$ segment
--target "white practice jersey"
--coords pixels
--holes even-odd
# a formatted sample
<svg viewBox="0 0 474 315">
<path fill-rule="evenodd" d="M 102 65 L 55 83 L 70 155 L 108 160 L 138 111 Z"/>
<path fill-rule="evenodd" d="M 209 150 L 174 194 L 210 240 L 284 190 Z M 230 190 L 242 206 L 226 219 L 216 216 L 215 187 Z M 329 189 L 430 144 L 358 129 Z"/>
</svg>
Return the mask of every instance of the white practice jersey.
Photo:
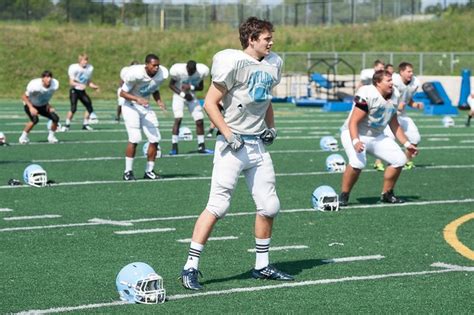
<svg viewBox="0 0 474 315">
<path fill-rule="evenodd" d="M 189 76 L 186 67 L 186 63 L 177 63 L 172 66 L 169 71 L 171 78 L 176 81 L 175 85 L 180 91 L 183 84 L 189 84 L 197 87 L 204 78 L 209 75 L 209 67 L 201 63 L 197 63 L 196 68 L 196 72 L 191 76 Z"/>
<path fill-rule="evenodd" d="M 264 131 L 266 127 L 264 119 L 272 98 L 272 88 L 280 82 L 281 76 L 282 60 L 276 53 L 271 53 L 263 59 L 260 62 L 244 52 L 240 50 L 227 49 L 219 52 L 213 58 L 213 63 L 211 73 L 213 82 L 221 86 L 225 87 L 227 91 L 223 98 L 224 120 L 232 131 L 237 134 L 256 135 Z"/>
<path fill-rule="evenodd" d="M 122 90 L 135 96 L 141 97 L 149 100 L 151 95 L 158 90 L 163 81 L 167 79 L 169 74 L 168 69 L 160 64 L 159 69 L 155 76 L 151 77 L 146 72 L 144 63 L 141 65 L 133 65 L 126 68 L 123 79 L 124 83 L 122 87 Z M 127 99 L 124 103 L 129 105 L 135 103 Z"/>
<path fill-rule="evenodd" d="M 73 80 L 82 84 L 86 85 L 91 81 L 94 68 L 91 64 L 87 64 L 85 68 L 76 63 L 77 64 L 72 64 L 69 66 L 68 73 L 69 78 Z M 80 90 L 80 87 L 75 89 Z"/>
<path fill-rule="evenodd" d="M 421 83 L 414 75 L 409 83 L 405 84 L 402 79 L 400 75 L 398 73 L 394 73 L 392 76 L 393 83 L 395 87 L 399 90 L 400 94 L 400 96 L 399 103 L 403 103 L 408 104 L 413 97 L 419 87 L 420 87 Z M 406 111 L 405 108 L 401 111 L 399 111 L 399 115 L 404 115 Z"/>
<path fill-rule="evenodd" d="M 48 104 L 54 93 L 59 88 L 59 84 L 57 80 L 53 78 L 49 87 L 50 88 L 45 88 L 41 78 L 37 78 L 30 81 L 27 86 L 25 94 L 30 100 L 33 105 L 37 107 L 44 106 Z"/>
<path fill-rule="evenodd" d="M 372 79 L 375 72 L 376 71 L 372 68 L 367 68 L 369 69 L 363 69 L 360 74 L 360 81 L 361 81 L 363 85 L 371 85 L 372 83 Z"/>
<path fill-rule="evenodd" d="M 391 98 L 387 100 L 383 97 L 374 85 L 368 85 L 360 88 L 356 93 L 353 104 L 353 108 L 348 118 L 340 130 L 343 131 L 348 129 L 349 120 L 356 103 L 366 104 L 368 110 L 368 114 L 361 121 L 358 126 L 359 135 L 376 137 L 381 134 L 382 134 L 385 128 L 396 113 L 396 106 L 400 95 L 397 89 L 394 87 Z"/>
</svg>

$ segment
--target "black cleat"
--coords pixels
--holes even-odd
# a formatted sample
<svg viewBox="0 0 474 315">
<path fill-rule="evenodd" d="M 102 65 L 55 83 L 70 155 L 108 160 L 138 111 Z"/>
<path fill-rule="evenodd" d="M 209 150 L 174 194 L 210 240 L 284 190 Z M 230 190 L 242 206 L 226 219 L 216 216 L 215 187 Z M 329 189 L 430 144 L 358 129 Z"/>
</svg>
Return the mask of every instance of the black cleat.
<svg viewBox="0 0 474 315">
<path fill-rule="evenodd" d="M 133 171 L 127 171 L 129 172 L 125 172 L 123 176 L 123 180 L 128 181 L 132 181 L 136 180 L 135 175 L 134 177 Z"/>
<path fill-rule="evenodd" d="M 382 193 L 380 201 L 385 203 L 398 204 L 406 202 L 404 200 L 399 198 L 394 195 L 393 189 L 390 190 L 384 193 Z"/>
<path fill-rule="evenodd" d="M 348 206 L 348 202 L 350 193 L 342 192 L 341 193 L 339 197 L 339 206 L 342 207 Z"/>
<path fill-rule="evenodd" d="M 88 124 L 86 124 L 82 126 L 82 130 L 93 131 L 94 129 Z"/>
<path fill-rule="evenodd" d="M 145 173 L 143 178 L 145 179 L 152 180 L 156 180 L 161 178 L 161 176 L 160 175 L 155 173 L 153 169 L 152 171 L 146 172 Z"/>
<path fill-rule="evenodd" d="M 181 284 L 182 284 L 184 288 L 192 290 L 200 290 L 204 288 L 201 285 L 198 280 L 198 276 L 201 275 L 202 278 L 202 275 L 200 271 L 194 268 L 190 268 L 186 270 L 182 270 L 179 280 L 181 280 Z"/>
<path fill-rule="evenodd" d="M 268 266 L 259 270 L 253 269 L 251 273 L 251 276 L 255 279 L 266 279 L 270 280 L 289 281 L 293 281 L 294 277 L 281 271 L 280 271 L 273 266 L 272 265 L 268 265 Z"/>
</svg>

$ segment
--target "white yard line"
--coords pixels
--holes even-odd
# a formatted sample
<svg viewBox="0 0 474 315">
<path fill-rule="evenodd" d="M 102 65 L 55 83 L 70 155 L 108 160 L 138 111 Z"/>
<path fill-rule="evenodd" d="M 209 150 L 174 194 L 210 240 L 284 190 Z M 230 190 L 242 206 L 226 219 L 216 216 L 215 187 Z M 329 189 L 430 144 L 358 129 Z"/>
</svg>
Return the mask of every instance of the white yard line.
<svg viewBox="0 0 474 315">
<path fill-rule="evenodd" d="M 152 229 L 146 229 L 134 230 L 130 230 L 114 231 L 114 234 L 123 235 L 141 234 L 154 233 L 167 232 L 177 230 L 174 228 L 156 228 Z"/>
<path fill-rule="evenodd" d="M 269 249 L 269 251 L 280 251 L 296 249 L 305 249 L 309 248 L 308 246 L 304 245 L 293 245 L 289 246 L 271 246 Z M 256 249 L 254 248 L 250 249 L 248 249 L 247 252 L 252 252 L 252 253 L 256 252 Z"/>
<path fill-rule="evenodd" d="M 225 290 L 207 291 L 196 293 L 180 294 L 172 295 L 167 297 L 168 301 L 172 301 L 191 298 L 196 298 L 204 296 L 219 296 L 249 292 L 253 292 L 286 288 L 304 287 L 311 286 L 358 281 L 370 281 L 394 278 L 411 277 L 433 275 L 454 272 L 474 272 L 474 267 L 470 267 L 453 265 L 437 262 L 430 266 L 444 269 L 393 273 L 356 276 L 350 276 L 339 278 L 322 279 L 314 280 L 309 280 L 297 282 L 286 282 L 273 285 L 258 286 L 252 287 L 244 287 Z M 45 314 L 66 312 L 117 306 L 127 304 L 124 302 L 117 301 L 115 302 L 90 304 L 65 307 L 59 307 L 40 310 L 29 310 L 17 313 L 22 315 L 29 314 Z"/>
<path fill-rule="evenodd" d="M 385 258 L 384 256 L 380 255 L 373 255 L 369 256 L 358 256 L 348 257 L 338 258 L 326 259 L 322 260 L 323 262 L 328 263 L 336 263 L 349 262 L 358 261 L 375 260 L 379 260 Z"/>
<path fill-rule="evenodd" d="M 208 241 L 221 241 L 232 240 L 236 240 L 239 238 L 235 236 L 223 236 L 221 237 L 209 237 Z M 193 240 L 190 238 L 186 238 L 188 239 L 178 239 L 177 242 L 182 243 L 189 243 Z"/>
<path fill-rule="evenodd" d="M 60 216 L 62 215 L 52 214 L 47 214 L 43 215 L 25 216 L 6 217 L 3 219 L 7 221 L 24 220 L 45 219 L 58 218 L 62 217 Z"/>
<path fill-rule="evenodd" d="M 9 212 L 13 211 L 13 209 L 7 208 L 0 208 L 0 212 Z"/>
</svg>

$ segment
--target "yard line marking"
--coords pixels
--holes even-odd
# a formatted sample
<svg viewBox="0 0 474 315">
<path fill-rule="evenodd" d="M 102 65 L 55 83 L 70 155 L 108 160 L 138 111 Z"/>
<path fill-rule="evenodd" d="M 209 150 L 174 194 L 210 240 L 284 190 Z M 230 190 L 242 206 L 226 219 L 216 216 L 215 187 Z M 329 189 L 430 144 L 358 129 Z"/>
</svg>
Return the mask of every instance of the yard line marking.
<svg viewBox="0 0 474 315">
<path fill-rule="evenodd" d="M 155 229 L 150 229 L 132 230 L 114 231 L 114 234 L 124 235 L 139 234 L 153 233 L 164 232 L 174 231 L 177 229 L 175 228 L 153 228 Z"/>
<path fill-rule="evenodd" d="M 450 141 L 450 138 L 427 138 L 427 141 Z"/>
<path fill-rule="evenodd" d="M 308 246 L 304 245 L 294 245 L 290 246 L 278 246 L 272 247 L 272 245 L 269 249 L 269 251 L 280 251 L 294 249 L 305 249 L 309 248 Z M 248 249 L 247 252 L 256 252 L 256 249 L 254 248 L 252 249 Z"/>
<path fill-rule="evenodd" d="M 474 143 L 474 140 L 460 140 L 460 143 Z"/>
<path fill-rule="evenodd" d="M 13 209 L 7 208 L 0 208 L 0 212 L 9 212 L 13 211 Z"/>
<path fill-rule="evenodd" d="M 370 255 L 368 256 L 360 256 L 346 257 L 340 258 L 326 259 L 322 260 L 323 262 L 328 263 L 333 263 L 350 262 L 357 261 L 374 260 L 378 260 L 386 258 L 384 257 L 386 256 L 378 255 Z"/>
<path fill-rule="evenodd" d="M 20 220 L 24 220 L 41 219 L 54 218 L 58 218 L 62 217 L 61 215 L 51 214 L 48 214 L 44 215 L 26 216 L 4 217 L 6 218 L 3 219 L 7 221 Z"/>
<path fill-rule="evenodd" d="M 235 240 L 239 238 L 235 236 L 223 236 L 221 237 L 209 237 L 208 241 L 219 241 L 224 240 L 222 241 L 229 240 Z M 193 240 L 190 238 L 186 238 L 188 239 L 178 239 L 177 242 L 182 243 L 189 243 Z"/>
<path fill-rule="evenodd" d="M 466 246 L 458 239 L 457 234 L 457 230 L 459 226 L 472 219 L 474 219 L 474 211 L 461 217 L 453 221 L 446 226 L 443 231 L 444 238 L 448 244 L 454 248 L 456 252 L 469 259 L 474 261 L 474 251 Z"/>
<path fill-rule="evenodd" d="M 440 268 L 443 269 L 408 272 L 403 272 L 384 274 L 377 274 L 361 276 L 351 276 L 339 278 L 334 278 L 314 280 L 309 280 L 298 282 L 287 282 L 274 285 L 270 285 L 251 287 L 244 287 L 225 290 L 209 291 L 197 293 L 172 295 L 167 297 L 168 301 L 171 301 L 204 296 L 216 296 L 227 295 L 236 293 L 253 292 L 285 288 L 301 287 L 358 281 L 368 281 L 394 278 L 409 277 L 431 275 L 454 272 L 474 272 L 474 267 L 460 266 L 437 262 L 430 266 Z M 40 310 L 29 310 L 20 312 L 16 314 L 44 314 L 66 312 L 89 309 L 126 305 L 127 302 L 117 301 L 116 302 L 89 304 L 76 306 L 52 308 Z"/>
<path fill-rule="evenodd" d="M 125 223 L 123 224 L 132 223 L 146 222 L 161 221 L 183 220 L 192 219 L 196 219 L 200 215 L 188 215 L 184 216 L 162 217 L 133 219 L 118 221 L 111 221 L 113 224 L 105 220 L 102 220 L 97 222 L 79 223 L 56 225 L 36 226 L 24 227 L 6 228 L 0 229 L 0 232 L 23 231 L 42 229 L 47 229 L 68 227 L 100 225 L 108 225 L 110 224 L 115 225 L 118 223 Z M 371 208 L 400 207 L 415 205 L 421 206 L 425 205 L 442 204 L 448 204 L 469 203 L 474 202 L 474 199 L 441 200 L 416 202 L 412 202 L 400 204 L 382 204 L 360 205 L 347 206 L 346 209 Z M 298 209 L 294 209 L 280 210 L 280 212 L 285 213 L 312 212 L 317 212 L 312 208 L 302 208 Z M 227 217 L 232 216 L 240 216 L 255 215 L 255 211 L 251 211 L 247 212 L 239 212 L 226 214 Z"/>
<path fill-rule="evenodd" d="M 94 218 L 87 221 L 93 223 L 98 223 L 106 225 L 127 226 L 133 226 L 133 223 L 129 222 L 117 221 L 113 220 L 109 220 L 97 218 Z"/>
</svg>

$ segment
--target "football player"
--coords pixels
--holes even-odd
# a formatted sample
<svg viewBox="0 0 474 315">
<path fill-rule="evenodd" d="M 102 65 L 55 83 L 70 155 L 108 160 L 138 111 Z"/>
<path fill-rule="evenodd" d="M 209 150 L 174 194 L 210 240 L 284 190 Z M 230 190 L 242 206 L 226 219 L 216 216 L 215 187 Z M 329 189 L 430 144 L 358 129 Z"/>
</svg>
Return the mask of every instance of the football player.
<svg viewBox="0 0 474 315">
<path fill-rule="evenodd" d="M 209 75 L 209 68 L 205 65 L 201 63 L 197 63 L 193 60 L 190 60 L 186 63 L 178 63 L 173 65 L 170 69 L 170 75 L 171 79 L 169 83 L 170 90 L 174 91 L 172 105 L 174 117 L 174 123 L 172 129 L 172 149 L 169 155 L 174 155 L 178 154 L 179 129 L 181 124 L 184 113 L 184 109 L 186 106 L 195 121 L 198 146 L 198 153 L 212 153 L 205 148 L 203 114 L 202 109 L 195 95 L 195 91 L 202 91 L 204 88 L 204 78 Z"/>
<path fill-rule="evenodd" d="M 137 144 L 142 140 L 141 129 L 145 134 L 149 143 L 147 155 L 147 161 L 144 178 L 153 180 L 161 178 L 154 170 L 155 161 L 157 154 L 157 150 L 161 136 L 160 132 L 158 128 L 159 124 L 155 112 L 151 109 L 150 100 L 150 94 L 162 110 L 166 110 L 166 107 L 160 96 L 159 87 L 168 76 L 168 70 L 164 67 L 160 65 L 160 61 L 157 55 L 153 54 L 148 54 L 145 59 L 145 64 L 129 66 L 123 75 L 123 84 L 121 88 L 120 95 L 125 101 L 122 107 L 122 113 L 128 135 L 128 142 L 126 150 L 125 169 L 123 179 L 127 181 L 134 180 L 133 165 Z"/>
<path fill-rule="evenodd" d="M 42 73 L 41 78 L 37 78 L 30 81 L 27 86 L 26 91 L 22 96 L 22 100 L 24 105 L 24 110 L 31 121 L 26 123 L 25 127 L 19 139 L 19 144 L 26 144 L 30 142 L 28 134 L 39 121 L 38 116 L 39 115 L 49 118 L 52 122 L 48 137 L 48 143 L 57 143 L 58 139 L 54 136 L 58 126 L 59 118 L 55 111 L 54 107 L 50 106 L 50 101 L 55 91 L 59 88 L 59 84 L 57 80 L 53 78 L 53 75 L 51 71 L 46 70 Z"/>
<path fill-rule="evenodd" d="M 207 205 L 196 221 L 193 233 L 187 261 L 181 273 L 182 284 L 186 289 L 197 290 L 203 289 L 198 280 L 199 269 L 198 265 L 201 253 L 217 221 L 225 216 L 230 205 L 231 198 L 240 174 L 244 174 L 249 189 L 256 205 L 255 233 L 256 245 L 256 262 L 251 274 L 252 278 L 288 281 L 294 278 L 269 264 L 269 251 L 274 217 L 279 213 L 280 202 L 275 190 L 275 175 L 272 160 L 264 145 L 269 145 L 276 139 L 276 134 L 272 104 L 272 89 L 281 79 L 282 58 L 270 51 L 273 45 L 273 26 L 270 22 L 254 17 L 250 17 L 240 25 L 239 30 L 242 50 L 227 49 L 219 52 L 213 57 L 212 72 L 212 83 L 206 95 L 204 107 L 210 119 L 222 133 L 216 140 L 210 193 Z M 224 116 L 219 109 L 219 104 L 222 100 L 224 111 Z"/>
<path fill-rule="evenodd" d="M 116 116 L 115 120 L 116 120 L 118 124 L 120 122 L 121 112 L 121 108 L 125 101 L 126 100 L 122 97 L 120 95 L 121 88 L 123 84 L 124 83 L 123 78 L 128 68 L 128 66 L 123 68 L 122 68 L 120 72 L 120 76 L 119 87 L 117 91 L 117 103 Z M 139 64 L 139 62 L 134 60 L 134 61 L 131 62 L 130 65 L 135 65 Z"/>
<path fill-rule="evenodd" d="M 383 61 L 382 61 L 378 59 L 373 62 L 373 68 L 363 69 L 360 74 L 360 80 L 356 85 L 356 90 L 365 85 L 369 85 L 372 84 L 372 78 L 375 72 L 380 70 L 384 70 L 385 65 Z"/>
<path fill-rule="evenodd" d="M 70 124 L 77 109 L 77 103 L 79 99 L 86 109 L 84 116 L 83 125 L 82 129 L 91 131 L 92 129 L 89 124 L 89 118 L 93 110 L 92 102 L 89 96 L 86 92 L 86 88 L 90 87 L 95 90 L 99 90 L 99 86 L 95 84 L 91 81 L 94 68 L 89 62 L 89 58 L 87 54 L 80 54 L 78 57 L 78 63 L 72 64 L 69 67 L 68 71 L 70 90 L 69 94 L 70 98 L 71 109 L 67 114 L 64 131 L 68 131 L 70 128 Z"/>
<path fill-rule="evenodd" d="M 467 120 L 465 124 L 466 127 L 470 127 L 470 123 L 472 118 L 474 115 L 474 93 L 469 95 L 467 100 L 470 107 L 470 111 L 469 111 Z"/>
<path fill-rule="evenodd" d="M 404 201 L 394 195 L 394 189 L 396 182 L 407 159 L 402 150 L 394 140 L 383 133 L 387 124 L 400 143 L 414 155 L 418 152 L 416 147 L 408 139 L 397 120 L 396 105 L 400 96 L 398 90 L 393 87 L 392 76 L 386 69 L 375 72 L 372 85 L 364 86 L 357 91 L 354 100 L 354 104 L 349 116 L 341 129 L 341 140 L 349 160 L 348 164 L 344 173 L 341 188 L 341 193 L 339 198 L 340 206 L 347 206 L 350 193 L 367 161 L 366 152 L 385 161 L 389 166 L 385 169 L 381 201 L 387 203 L 403 203 Z"/>
</svg>

